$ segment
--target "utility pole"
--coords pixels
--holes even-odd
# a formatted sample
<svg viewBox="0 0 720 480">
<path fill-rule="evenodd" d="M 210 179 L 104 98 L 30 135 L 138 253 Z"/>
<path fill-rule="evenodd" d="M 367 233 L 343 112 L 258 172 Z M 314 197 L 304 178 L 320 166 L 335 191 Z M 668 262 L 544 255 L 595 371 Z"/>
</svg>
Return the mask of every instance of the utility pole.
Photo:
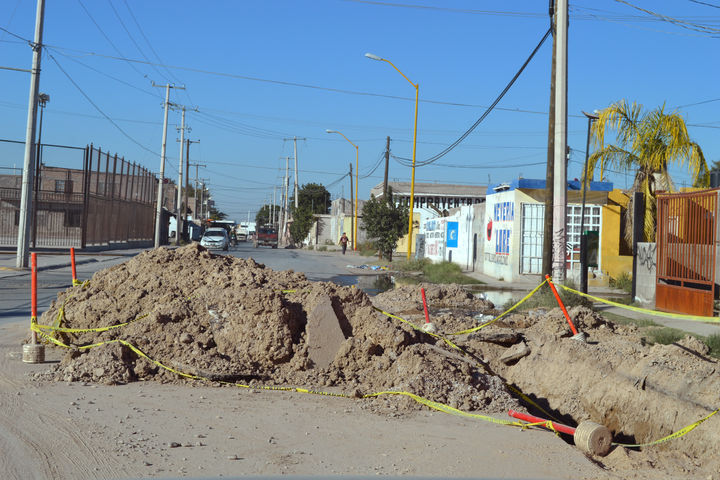
<svg viewBox="0 0 720 480">
<path fill-rule="evenodd" d="M 161 152 L 161 159 L 158 183 L 158 187 L 156 211 L 154 246 L 157 249 L 160 245 L 160 233 L 161 227 L 163 190 L 164 174 L 166 155 L 167 127 L 169 104 L 169 94 L 170 88 L 184 89 L 184 87 L 179 87 L 172 85 L 169 83 L 165 85 L 157 85 L 152 81 L 152 87 L 165 87 L 166 91 L 164 106 L 164 115 L 163 132 Z"/>
<path fill-rule="evenodd" d="M 350 163 L 349 173 L 350 183 L 350 189 L 351 221 L 351 230 L 353 249 L 354 251 L 356 248 L 355 228 L 354 221 L 354 209 L 352 200 L 353 198 L 353 191 L 352 168 L 352 163 Z"/>
<path fill-rule="evenodd" d="M 282 226 L 283 238 L 284 238 L 283 245 L 287 244 L 286 231 L 286 226 L 289 220 L 289 157 L 286 157 L 286 163 L 285 186 L 284 211 L 284 221 Z"/>
<path fill-rule="evenodd" d="M 206 167 L 206 165 L 197 163 L 192 164 L 188 163 L 188 166 L 195 166 L 196 173 L 194 179 L 194 201 L 193 218 L 199 219 L 198 210 L 198 194 L 199 178 L 198 167 Z M 191 143 L 198 143 L 201 141 L 195 141 L 187 140 L 188 161 L 189 163 L 189 151 Z"/>
<path fill-rule="evenodd" d="M 291 139 L 287 138 L 283 140 L 293 140 L 294 142 L 294 201 L 294 205 L 297 210 L 298 206 L 298 168 L 297 147 L 297 143 L 298 137 L 295 136 Z M 308 140 L 305 138 L 301 138 L 298 140 Z"/>
<path fill-rule="evenodd" d="M 33 63 L 31 75 L 25 147 L 18 229 L 16 263 L 16 268 L 27 268 L 29 257 L 29 244 L 30 222 L 29 216 L 32 199 L 31 195 L 34 172 L 34 160 L 36 153 L 34 144 L 38 102 L 39 84 L 45 1 L 38 0 L 37 3 L 34 41 L 32 45 L 33 53 Z"/>
<path fill-rule="evenodd" d="M 273 193 L 271 209 L 271 225 L 275 225 L 275 212 L 276 192 L 276 186 L 274 186 L 273 189 Z"/>
<path fill-rule="evenodd" d="M 176 204 L 177 217 L 176 226 L 176 232 L 175 245 L 179 247 L 182 229 L 182 225 L 184 220 L 182 210 L 182 195 L 183 173 L 184 150 L 185 144 L 184 138 L 185 128 L 185 119 L 186 109 L 183 105 L 182 110 L 180 133 L 180 149 L 178 173 L 178 188 Z"/>
<path fill-rule="evenodd" d="M 388 194 L 388 171 L 389 167 L 390 147 L 390 138 L 391 137 L 387 136 L 386 141 L 385 162 L 384 179 L 383 190 L 383 194 L 385 201 L 389 203 Z"/>
<path fill-rule="evenodd" d="M 568 15 L 568 0 L 557 0 L 556 23 L 557 52 L 556 67 L 555 120 L 554 145 L 554 178 L 553 223 L 553 281 L 557 283 L 564 283 L 566 275 L 566 214 L 567 192 L 567 89 Z"/>
<path fill-rule="evenodd" d="M 542 275 L 552 275 L 553 241 L 553 221 L 554 177 L 554 142 L 555 120 L 555 97 L 556 37 L 555 33 L 556 29 L 556 24 L 554 4 L 555 0 L 549 0 L 549 13 L 553 35 L 553 48 L 551 72 L 550 94 L 548 122 L 548 143 L 544 210 L 543 252 L 542 253 Z"/>
</svg>

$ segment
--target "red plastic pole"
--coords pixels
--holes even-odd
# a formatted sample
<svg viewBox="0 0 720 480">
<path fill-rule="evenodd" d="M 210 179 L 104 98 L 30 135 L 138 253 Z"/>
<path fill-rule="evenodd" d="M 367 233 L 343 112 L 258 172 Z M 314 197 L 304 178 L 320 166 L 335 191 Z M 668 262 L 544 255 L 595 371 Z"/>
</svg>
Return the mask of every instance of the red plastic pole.
<svg viewBox="0 0 720 480">
<path fill-rule="evenodd" d="M 577 335 L 578 333 L 559 295 L 549 275 L 546 275 L 545 277 L 566 319 L 570 327 L 573 334 Z"/>
<path fill-rule="evenodd" d="M 37 264 L 36 253 L 32 252 L 31 255 L 31 323 L 35 323 L 37 319 Z M 32 334 L 32 342 L 33 344 L 37 343 L 37 334 L 33 329 Z"/>
<path fill-rule="evenodd" d="M 73 285 L 75 285 L 77 281 L 76 267 L 75 258 L 75 252 L 74 247 L 70 248 L 71 263 L 72 277 Z"/>
<path fill-rule="evenodd" d="M 509 416 L 532 423 L 546 422 L 549 420 L 530 415 L 514 411 L 515 410 L 509 410 L 508 413 Z M 572 427 L 554 422 L 550 422 L 555 430 L 559 432 L 564 433 L 571 435 L 574 435 L 576 429 Z"/>
<path fill-rule="evenodd" d="M 421 294 L 423 303 L 425 319 L 427 321 L 424 323 L 430 323 L 427 305 L 425 290 L 424 288 L 421 288 Z"/>
</svg>

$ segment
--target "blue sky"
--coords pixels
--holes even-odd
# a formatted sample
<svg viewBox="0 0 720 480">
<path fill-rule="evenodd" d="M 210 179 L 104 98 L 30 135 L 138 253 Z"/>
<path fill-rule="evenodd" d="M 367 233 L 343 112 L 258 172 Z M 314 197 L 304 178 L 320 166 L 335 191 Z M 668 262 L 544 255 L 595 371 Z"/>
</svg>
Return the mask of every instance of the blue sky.
<svg viewBox="0 0 720 480">
<path fill-rule="evenodd" d="M 241 221 L 271 198 L 274 185 L 280 186 L 286 156 L 293 156 L 293 136 L 307 139 L 298 141 L 299 183 L 317 182 L 328 186 L 333 197 L 349 196 L 348 163 L 355 163 L 355 149 L 339 135 L 326 133 L 325 129 L 339 130 L 360 148 L 360 199 L 368 198 L 370 188 L 382 181 L 385 137 L 390 135 L 392 155 L 411 158 L 414 88 L 388 64 L 364 58 L 367 51 L 389 59 L 420 88 L 417 161 L 432 157 L 461 136 L 485 111 L 527 58 L 549 27 L 546 0 L 501 2 L 446 0 L 355 1 L 351 0 L 251 0 L 225 1 L 47 0 L 44 42 L 49 47 L 43 56 L 40 90 L 51 95 L 43 119 L 43 143 L 82 146 L 90 143 L 158 172 L 160 165 L 164 89 L 152 87 L 151 82 L 184 85 L 186 90 L 171 91 L 171 101 L 188 106 L 187 123 L 192 129 L 191 161 L 208 165 L 199 169 L 199 176 L 206 179 L 219 209 Z M 710 27 L 710 33 L 701 33 L 681 23 L 661 20 L 617 0 L 585 0 L 570 3 L 568 110 L 570 114 L 568 143 L 572 150 L 568 177 L 581 177 L 588 121 L 581 115 L 624 98 L 654 108 L 663 104 L 684 114 L 692 137 L 703 149 L 709 164 L 720 159 L 718 71 L 720 0 L 632 0 L 631 4 L 683 22 Z M 433 164 L 416 169 L 416 181 L 483 185 L 518 178 L 544 178 L 552 42 L 549 38 L 495 110 L 456 148 Z M 33 38 L 36 0 L 3 0 L 0 9 L 0 51 L 0 67 L 30 68 L 32 51 L 23 39 Z M 0 69 L 0 139 L 24 141 L 30 75 Z M 166 175 L 177 180 L 179 111 L 170 111 Z M 0 169 L 22 166 L 23 146 L 0 142 Z M 70 150 L 49 149 L 43 160 L 50 165 L 80 167 L 82 158 Z M 411 169 L 391 157 L 389 179 L 409 182 Z M 621 172 L 608 175 L 618 188 L 629 187 L 633 176 Z M 677 185 L 691 182 L 688 173 L 672 169 Z"/>
</svg>

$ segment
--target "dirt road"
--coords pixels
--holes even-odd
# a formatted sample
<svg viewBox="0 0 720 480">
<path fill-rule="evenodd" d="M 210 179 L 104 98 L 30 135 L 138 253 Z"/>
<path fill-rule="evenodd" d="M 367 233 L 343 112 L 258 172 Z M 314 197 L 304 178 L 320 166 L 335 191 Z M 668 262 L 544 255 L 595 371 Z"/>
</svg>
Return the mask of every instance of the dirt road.
<svg viewBox="0 0 720 480">
<path fill-rule="evenodd" d="M 171 385 L 143 382 L 114 386 L 80 383 L 35 382 L 32 374 L 47 369 L 48 365 L 22 364 L 21 342 L 26 334 L 26 327 L 14 324 L 1 327 L 0 362 L 0 466 L 4 479 L 73 479 L 172 477 L 186 476 L 199 477 L 296 474 L 311 475 L 404 475 L 443 477 L 514 478 L 612 478 L 570 445 L 548 432 L 517 429 L 428 411 L 383 415 L 367 411 L 372 400 L 355 400 L 282 392 L 261 392 L 230 387 L 221 388 L 197 384 Z"/>
</svg>

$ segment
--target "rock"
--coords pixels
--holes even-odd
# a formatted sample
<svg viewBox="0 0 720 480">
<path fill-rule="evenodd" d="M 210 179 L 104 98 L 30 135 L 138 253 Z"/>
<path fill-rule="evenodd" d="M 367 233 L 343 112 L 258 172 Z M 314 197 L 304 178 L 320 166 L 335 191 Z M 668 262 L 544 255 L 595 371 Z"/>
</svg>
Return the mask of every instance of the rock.
<svg viewBox="0 0 720 480">
<path fill-rule="evenodd" d="M 187 332 L 183 332 L 180 336 L 179 341 L 184 344 L 188 344 L 192 343 L 193 339 L 192 335 L 191 335 Z"/>
<path fill-rule="evenodd" d="M 531 353 L 530 347 L 523 341 L 511 347 L 500 357 L 500 361 L 508 365 L 515 362 Z"/>
<path fill-rule="evenodd" d="M 317 368 L 324 369 L 330 366 L 338 352 L 345 338 L 334 310 L 329 296 L 325 296 L 308 315 L 307 330 L 308 355 L 310 359 Z"/>
</svg>

